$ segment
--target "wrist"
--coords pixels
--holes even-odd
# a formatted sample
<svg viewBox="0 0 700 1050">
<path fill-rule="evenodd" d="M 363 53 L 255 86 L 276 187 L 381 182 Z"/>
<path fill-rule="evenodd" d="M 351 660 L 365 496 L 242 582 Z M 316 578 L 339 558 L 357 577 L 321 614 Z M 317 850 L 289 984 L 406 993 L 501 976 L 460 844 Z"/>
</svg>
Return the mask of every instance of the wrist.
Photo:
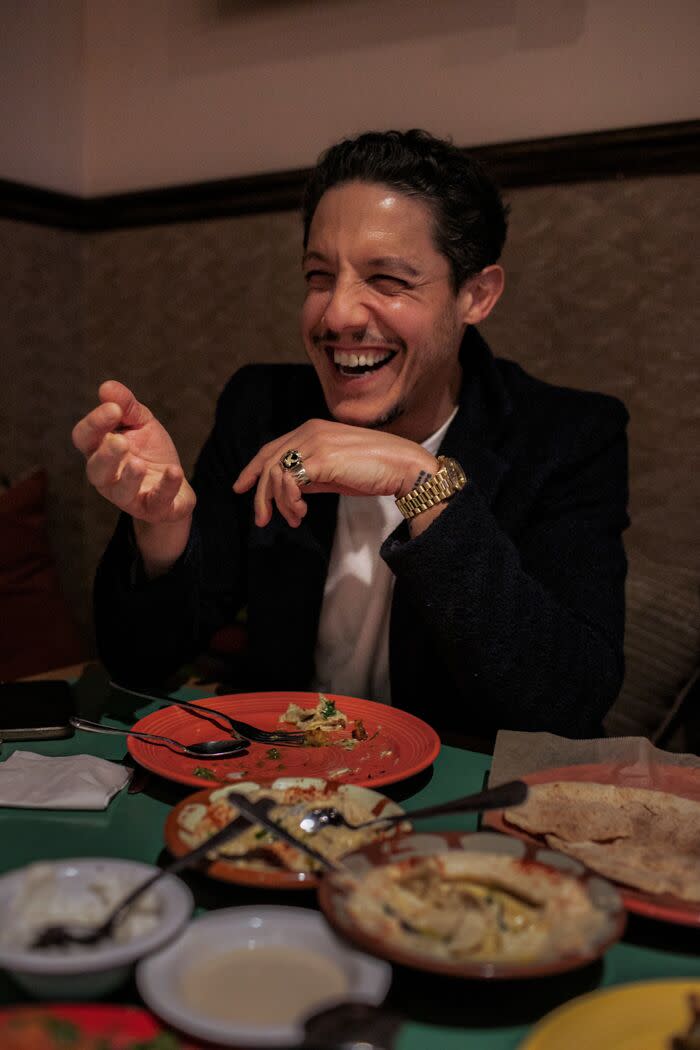
<svg viewBox="0 0 700 1050">
<path fill-rule="evenodd" d="M 134 536 L 143 564 L 145 574 L 151 580 L 168 572 L 186 549 L 191 529 L 192 518 L 189 514 L 183 519 L 173 522 L 151 523 L 133 518 Z"/>
<path fill-rule="evenodd" d="M 420 483 L 396 499 L 397 506 L 405 518 L 410 520 L 438 505 L 446 502 L 467 483 L 467 478 L 459 463 L 453 459 L 442 455 L 437 457 L 437 470 L 427 480 Z"/>
<path fill-rule="evenodd" d="M 419 460 L 414 461 L 404 475 L 401 484 L 395 493 L 395 499 L 400 499 L 406 495 L 419 485 L 430 479 L 436 473 L 439 468 L 439 464 L 435 456 L 427 453 Z"/>
</svg>

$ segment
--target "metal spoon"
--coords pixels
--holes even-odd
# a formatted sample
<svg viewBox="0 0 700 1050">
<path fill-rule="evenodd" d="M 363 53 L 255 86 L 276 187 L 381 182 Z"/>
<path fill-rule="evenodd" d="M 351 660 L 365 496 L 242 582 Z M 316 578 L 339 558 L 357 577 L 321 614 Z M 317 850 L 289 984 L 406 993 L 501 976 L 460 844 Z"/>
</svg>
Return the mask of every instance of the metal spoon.
<svg viewBox="0 0 700 1050">
<path fill-rule="evenodd" d="M 49 926 L 36 935 L 31 945 L 32 948 L 60 947 L 65 944 L 72 943 L 91 945 L 109 936 L 118 920 L 139 896 L 165 875 L 174 874 L 191 865 L 214 848 L 249 826 L 248 819 L 238 815 L 216 833 L 190 852 L 170 863 L 133 889 L 122 900 L 102 922 L 91 928 L 72 928 L 60 925 Z"/>
<path fill-rule="evenodd" d="M 126 729 L 115 728 L 74 716 L 70 718 L 71 724 L 76 728 L 90 732 L 132 736 L 168 746 L 185 756 L 198 759 L 207 758 L 225 758 L 240 754 L 248 745 L 248 741 L 241 739 L 234 739 L 207 741 L 187 745 L 173 738 Z"/>
<path fill-rule="evenodd" d="M 316 808 L 308 812 L 299 822 L 300 829 L 308 834 L 314 834 L 326 826 L 343 826 L 355 830 L 379 824 L 389 825 L 426 817 L 458 812 L 479 811 L 509 807 L 520 804 L 526 799 L 528 791 L 527 784 L 519 779 L 483 791 L 444 803 L 401 814 L 376 818 L 356 824 L 350 823 L 336 807 Z"/>
<path fill-rule="evenodd" d="M 304 1050 L 390 1050 L 394 1045 L 403 1021 L 401 1015 L 384 1005 L 378 1006 L 360 1002 L 345 1002 L 332 1007 L 327 1007 L 306 1018 L 304 1025 L 306 1038 L 303 1044 Z"/>
</svg>

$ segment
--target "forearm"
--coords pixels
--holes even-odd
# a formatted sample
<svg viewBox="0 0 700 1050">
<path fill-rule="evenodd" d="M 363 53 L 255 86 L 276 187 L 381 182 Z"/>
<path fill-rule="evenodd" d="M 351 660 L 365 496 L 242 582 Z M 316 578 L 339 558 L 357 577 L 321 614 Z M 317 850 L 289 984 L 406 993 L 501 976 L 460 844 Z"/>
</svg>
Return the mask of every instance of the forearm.
<svg viewBox="0 0 700 1050">
<path fill-rule="evenodd" d="M 407 594 L 432 648 L 446 666 L 466 715 L 474 706 L 475 698 L 488 705 L 488 718 L 495 726 L 547 730 L 576 736 L 595 730 L 618 692 L 622 677 L 623 595 L 625 563 L 621 545 L 615 545 L 595 568 L 576 563 L 559 540 L 542 535 L 525 559 L 475 492 L 459 493 L 431 529 L 417 539 L 388 546 L 385 556 Z"/>
<path fill-rule="evenodd" d="M 167 572 L 149 580 L 142 566 L 129 519 L 123 517 L 97 569 L 94 590 L 94 610 L 97 645 L 100 659 L 115 679 L 133 683 L 163 681 L 195 654 L 199 642 L 196 551 L 189 548 Z"/>
</svg>

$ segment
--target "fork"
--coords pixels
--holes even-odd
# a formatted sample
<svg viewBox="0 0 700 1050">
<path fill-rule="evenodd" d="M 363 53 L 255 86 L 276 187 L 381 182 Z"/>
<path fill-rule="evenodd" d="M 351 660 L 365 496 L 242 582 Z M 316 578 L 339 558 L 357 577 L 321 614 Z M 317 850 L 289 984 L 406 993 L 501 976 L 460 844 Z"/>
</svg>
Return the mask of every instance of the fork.
<svg viewBox="0 0 700 1050">
<path fill-rule="evenodd" d="M 120 691 L 148 700 L 178 706 L 193 713 L 205 712 L 228 724 L 235 735 L 243 737 L 250 741 L 275 745 L 300 747 L 305 745 L 307 735 L 303 732 L 289 731 L 269 731 L 263 730 L 239 719 L 235 719 L 225 713 L 197 702 L 175 699 L 165 693 L 158 690 L 142 691 L 111 681 L 110 686 Z"/>
<path fill-rule="evenodd" d="M 351 823 L 336 807 L 317 808 L 308 812 L 299 822 L 300 829 L 308 834 L 314 834 L 326 826 L 337 826 L 342 825 L 352 830 L 358 830 L 378 824 L 390 825 L 421 818 L 458 812 L 504 808 L 520 804 L 526 799 L 528 791 L 527 784 L 519 779 L 483 791 L 444 803 L 401 814 L 379 817 L 356 824 Z"/>
</svg>

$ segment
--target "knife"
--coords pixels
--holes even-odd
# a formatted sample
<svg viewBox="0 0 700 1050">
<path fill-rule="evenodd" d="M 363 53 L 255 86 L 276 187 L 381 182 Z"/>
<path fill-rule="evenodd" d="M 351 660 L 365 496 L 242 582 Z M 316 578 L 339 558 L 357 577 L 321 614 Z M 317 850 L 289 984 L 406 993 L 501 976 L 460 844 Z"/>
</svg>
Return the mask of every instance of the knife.
<svg viewBox="0 0 700 1050">
<path fill-rule="evenodd" d="M 342 870 L 322 854 L 288 831 L 269 817 L 269 810 L 278 804 L 274 799 L 264 798 L 253 801 L 244 794 L 230 790 L 226 795 L 227 801 L 231 802 L 249 822 L 260 824 L 277 837 L 289 843 L 321 864 L 326 870 L 337 871 Z"/>
</svg>

